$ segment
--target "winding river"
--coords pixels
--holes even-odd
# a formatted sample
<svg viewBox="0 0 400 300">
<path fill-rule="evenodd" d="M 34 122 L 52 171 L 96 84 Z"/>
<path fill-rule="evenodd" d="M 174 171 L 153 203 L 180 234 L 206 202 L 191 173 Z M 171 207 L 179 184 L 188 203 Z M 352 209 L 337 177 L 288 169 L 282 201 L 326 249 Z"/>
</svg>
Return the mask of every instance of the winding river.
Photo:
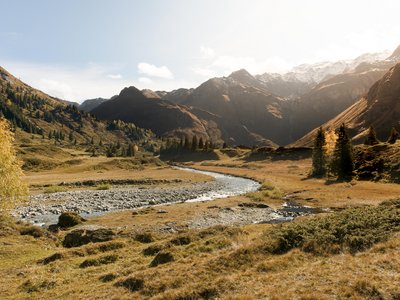
<svg viewBox="0 0 400 300">
<path fill-rule="evenodd" d="M 85 217 L 95 216 L 109 212 L 155 205 L 161 205 L 171 203 L 184 202 L 207 201 L 239 195 L 258 190 L 260 188 L 260 184 L 254 180 L 207 171 L 202 171 L 190 168 L 174 167 L 180 170 L 204 174 L 213 177 L 215 180 L 203 183 L 194 184 L 190 186 L 165 188 L 151 188 L 147 189 L 131 187 L 129 188 L 114 188 L 107 190 L 84 190 L 78 191 L 60 192 L 49 194 L 41 194 L 32 196 L 27 206 L 16 209 L 14 214 L 17 218 L 40 225 L 47 225 L 56 223 L 59 215 L 65 211 L 73 211 L 78 213 Z"/>
</svg>

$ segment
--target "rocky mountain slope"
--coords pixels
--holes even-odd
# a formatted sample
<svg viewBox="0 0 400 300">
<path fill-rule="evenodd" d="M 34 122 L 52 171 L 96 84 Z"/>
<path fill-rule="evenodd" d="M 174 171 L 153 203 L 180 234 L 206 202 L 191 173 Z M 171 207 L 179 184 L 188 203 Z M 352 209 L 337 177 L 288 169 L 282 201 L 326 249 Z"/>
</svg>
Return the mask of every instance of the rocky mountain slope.
<svg viewBox="0 0 400 300">
<path fill-rule="evenodd" d="M 78 110 L 76 106 L 67 104 L 62 100 L 50 96 L 40 91 L 33 88 L 16 78 L 4 69 L 0 67 L 0 114 L 10 121 L 14 127 L 22 130 L 23 132 L 34 135 L 41 135 L 46 139 L 72 142 L 76 140 L 76 144 L 86 144 L 93 140 L 106 142 L 123 142 L 131 140 L 140 140 L 150 139 L 153 134 L 151 131 L 139 128 L 133 124 L 112 122 L 103 122 L 99 121 L 87 113 Z"/>
<path fill-rule="evenodd" d="M 174 136 L 195 135 L 207 139 L 211 138 L 215 140 L 220 140 L 220 133 L 214 133 L 210 138 L 206 124 L 187 108 L 183 106 L 161 99 L 156 93 L 149 90 L 141 91 L 132 86 L 122 90 L 119 95 L 110 100 L 103 103 L 91 111 L 97 118 L 108 120 L 121 120 L 127 122 L 132 122 L 142 127 L 150 129 L 160 136 Z"/>
<path fill-rule="evenodd" d="M 213 120 L 221 131 L 226 140 L 231 144 L 244 144 L 251 145 L 256 143 L 261 144 L 266 143 L 266 140 L 271 140 L 278 144 L 284 144 L 288 142 L 286 134 L 288 130 L 285 113 L 282 109 L 283 99 L 274 95 L 266 89 L 263 83 L 244 70 L 240 70 L 227 77 L 210 79 L 194 90 L 187 98 L 184 104 L 193 108 L 208 112 L 214 116 Z"/>
<path fill-rule="evenodd" d="M 349 133 L 355 142 L 362 142 L 366 135 L 370 126 L 374 126 L 376 132 L 379 139 L 385 141 L 389 135 L 390 131 L 393 126 L 400 130 L 400 63 L 393 67 L 378 81 L 370 88 L 367 94 L 346 110 L 321 126 L 324 128 L 336 129 L 344 122 L 349 129 Z M 315 129 L 293 144 L 296 146 L 304 146 L 311 145 L 317 129 Z"/>
<path fill-rule="evenodd" d="M 84 101 L 79 105 L 78 106 L 79 110 L 86 111 L 84 112 L 89 112 L 104 102 L 108 101 L 110 99 L 102 98 L 96 98 L 94 99 L 89 99 Z"/>
</svg>

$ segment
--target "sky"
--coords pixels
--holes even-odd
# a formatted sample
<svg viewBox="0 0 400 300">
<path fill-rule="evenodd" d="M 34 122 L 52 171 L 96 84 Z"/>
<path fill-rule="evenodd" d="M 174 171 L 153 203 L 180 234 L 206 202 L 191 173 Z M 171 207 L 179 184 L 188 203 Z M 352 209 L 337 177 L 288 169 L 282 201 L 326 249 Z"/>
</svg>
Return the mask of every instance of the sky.
<svg viewBox="0 0 400 300">
<path fill-rule="evenodd" d="M 141 89 L 170 90 L 182 87 L 196 87 L 211 77 L 228 75 L 233 71 L 244 68 L 254 75 L 269 72 L 282 73 L 299 64 L 353 58 L 364 53 L 395 49 L 400 43 L 400 1 L 390 0 L 338 0 L 334 1 L 310 0 L 100 0 L 0 0 L 1 23 L 0 28 L 0 65 L 25 82 L 53 96 L 72 101 L 81 102 L 86 99 L 101 97 L 107 98 L 119 93 L 122 88 L 133 85 Z"/>
</svg>

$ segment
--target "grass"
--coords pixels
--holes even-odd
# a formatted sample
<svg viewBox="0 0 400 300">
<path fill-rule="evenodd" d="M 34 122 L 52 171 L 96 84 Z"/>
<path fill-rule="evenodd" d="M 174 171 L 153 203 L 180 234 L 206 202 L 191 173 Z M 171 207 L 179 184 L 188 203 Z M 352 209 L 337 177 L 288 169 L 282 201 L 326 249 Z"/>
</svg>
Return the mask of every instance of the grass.
<svg viewBox="0 0 400 300">
<path fill-rule="evenodd" d="M 100 184 L 96 186 L 96 189 L 99 190 L 107 190 L 111 189 L 112 185 L 111 187 L 111 184 L 104 183 L 106 184 Z"/>
<path fill-rule="evenodd" d="M 67 188 L 59 186 L 57 186 L 53 185 L 53 186 L 46 187 L 43 192 L 46 194 L 56 193 L 61 192 L 66 192 L 67 190 Z"/>
<path fill-rule="evenodd" d="M 275 187 L 271 182 L 263 182 L 259 191 L 254 192 L 250 192 L 246 194 L 247 197 L 255 201 L 262 201 L 266 199 L 272 199 L 276 200 L 278 199 L 282 199 L 283 195 L 279 188 Z"/>
</svg>

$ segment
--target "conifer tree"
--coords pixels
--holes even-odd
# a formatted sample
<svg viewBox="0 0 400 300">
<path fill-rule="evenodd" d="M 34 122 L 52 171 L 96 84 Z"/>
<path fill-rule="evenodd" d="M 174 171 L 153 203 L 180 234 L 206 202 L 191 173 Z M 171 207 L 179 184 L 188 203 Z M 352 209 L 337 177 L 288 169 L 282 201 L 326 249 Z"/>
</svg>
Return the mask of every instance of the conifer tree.
<svg viewBox="0 0 400 300">
<path fill-rule="evenodd" d="M 311 175 L 315 177 L 324 176 L 326 173 L 326 156 L 325 147 L 326 141 L 325 134 L 324 130 L 320 127 L 315 138 L 314 143 L 312 158 L 312 170 Z"/>
<path fill-rule="evenodd" d="M 203 149 L 204 145 L 203 139 L 201 136 L 199 140 L 198 147 L 199 149 Z"/>
<path fill-rule="evenodd" d="M 338 137 L 336 141 L 335 148 L 333 153 L 333 157 L 331 163 L 331 171 L 340 179 L 347 179 L 352 177 L 354 167 L 353 158 L 353 149 L 350 138 L 349 139 L 345 125 L 346 124 L 342 124 L 339 129 L 337 133 Z"/>
<path fill-rule="evenodd" d="M 129 157 L 133 157 L 135 156 L 135 152 L 134 145 L 131 143 L 129 143 L 127 148 L 126 155 Z"/>
<path fill-rule="evenodd" d="M 184 148 L 187 150 L 190 150 L 191 148 L 191 146 L 188 136 L 185 136 Z"/>
<path fill-rule="evenodd" d="M 377 139 L 375 130 L 374 130 L 373 126 L 370 126 L 369 129 L 368 133 L 364 142 L 365 145 L 374 145 L 379 144 L 379 140 Z"/>
<path fill-rule="evenodd" d="M 195 134 L 192 138 L 192 142 L 191 149 L 193 152 L 197 150 L 198 146 L 198 142 L 197 137 Z"/>
<path fill-rule="evenodd" d="M 396 129 L 395 127 L 392 127 L 390 135 L 387 142 L 391 144 L 395 144 L 396 142 L 399 137 L 399 133 Z"/>
</svg>

